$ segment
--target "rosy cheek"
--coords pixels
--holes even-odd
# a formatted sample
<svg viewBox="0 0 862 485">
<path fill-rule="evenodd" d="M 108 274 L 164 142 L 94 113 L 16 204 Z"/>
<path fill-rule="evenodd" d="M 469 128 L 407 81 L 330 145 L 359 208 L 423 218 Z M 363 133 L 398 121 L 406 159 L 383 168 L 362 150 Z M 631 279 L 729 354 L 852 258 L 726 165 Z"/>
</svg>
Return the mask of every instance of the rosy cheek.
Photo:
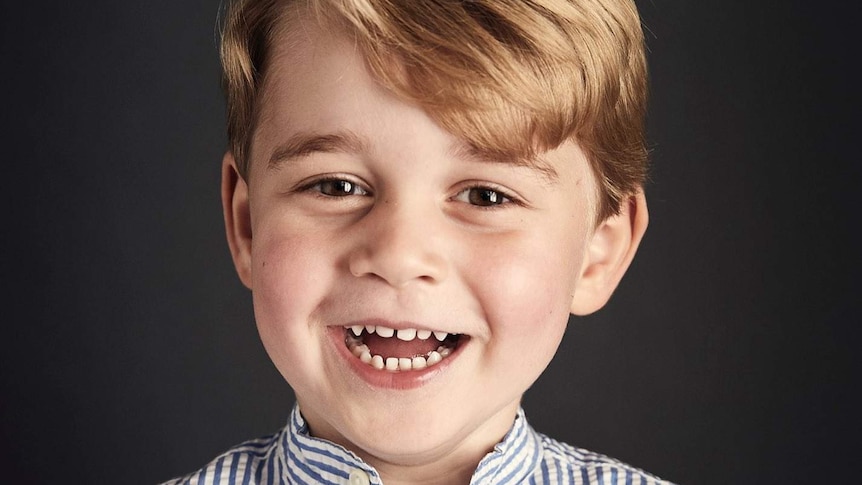
<svg viewBox="0 0 862 485">
<path fill-rule="evenodd" d="M 256 312 L 261 324 L 269 326 L 277 325 L 283 327 L 281 331 L 291 332 L 293 326 L 304 323 L 315 303 L 319 299 L 315 297 L 321 291 L 316 282 L 325 274 L 320 267 L 321 263 L 319 258 L 315 258 L 315 252 L 320 253 L 320 248 L 311 248 L 303 238 L 284 234 L 271 235 L 260 235 L 253 250 L 253 273 Z"/>
<path fill-rule="evenodd" d="M 308 364 L 319 360 L 320 348 L 311 343 L 320 341 L 314 333 L 320 329 L 312 320 L 313 311 L 320 303 L 324 290 L 321 280 L 324 276 L 321 266 L 323 262 L 321 258 L 314 256 L 321 253 L 319 245 L 314 247 L 305 238 L 290 234 L 260 234 L 256 236 L 253 254 L 254 269 L 252 274 L 254 282 L 253 293 L 255 317 L 262 343 L 276 366 L 292 385 L 301 385 L 305 375 L 314 375 L 315 369 Z"/>
<path fill-rule="evenodd" d="M 567 321 L 569 302 L 569 287 L 559 281 L 569 281 L 569 262 L 555 254 L 554 246 L 547 247 L 537 242 L 529 241 L 514 248 L 501 247 L 498 251 L 489 252 L 482 266 L 488 269 L 479 273 L 475 288 L 482 295 L 484 310 L 488 313 L 493 332 L 511 332 L 526 336 L 547 331 L 557 335 L 559 323 Z M 518 254 L 519 258 L 512 258 L 510 254 Z"/>
<path fill-rule="evenodd" d="M 547 282 L 553 281 L 554 275 L 549 272 L 539 272 L 535 266 L 530 267 L 526 261 L 515 264 L 510 264 L 500 270 L 495 278 L 495 286 L 487 291 L 496 295 L 496 302 L 491 311 L 496 314 L 508 314 L 512 317 L 503 317 L 500 321 L 520 332 L 530 332 L 530 328 L 541 323 L 560 306 L 560 295 Z"/>
</svg>

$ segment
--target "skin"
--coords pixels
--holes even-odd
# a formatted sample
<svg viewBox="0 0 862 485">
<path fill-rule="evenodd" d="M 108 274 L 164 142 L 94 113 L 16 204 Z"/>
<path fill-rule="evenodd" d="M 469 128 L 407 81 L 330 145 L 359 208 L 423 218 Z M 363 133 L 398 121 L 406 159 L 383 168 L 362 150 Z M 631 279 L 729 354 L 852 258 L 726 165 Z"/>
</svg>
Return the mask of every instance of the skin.
<svg viewBox="0 0 862 485">
<path fill-rule="evenodd" d="M 223 165 L 223 197 L 228 240 L 240 279 L 252 290 L 257 326 L 267 353 L 292 387 L 313 435 L 344 445 L 376 468 L 386 483 L 467 483 L 480 460 L 500 441 L 511 426 L 523 393 L 548 365 L 561 340 L 570 313 L 586 314 L 603 307 L 630 263 L 647 223 L 644 195 L 633 195 L 621 214 L 595 225 L 596 182 L 579 147 L 572 141 L 544 154 L 538 163 L 556 174 L 549 177 L 545 170 L 472 156 L 460 140 L 434 123 L 422 109 L 392 96 L 372 79 L 349 41 L 309 25 L 280 34 L 263 89 L 264 101 L 252 146 L 251 171 L 246 181 L 237 175 L 235 159 L 227 152 Z M 408 389 L 378 387 L 353 369 L 341 349 L 344 324 L 384 321 L 395 328 L 408 327 L 464 334 L 470 337 L 449 364 Z"/>
</svg>

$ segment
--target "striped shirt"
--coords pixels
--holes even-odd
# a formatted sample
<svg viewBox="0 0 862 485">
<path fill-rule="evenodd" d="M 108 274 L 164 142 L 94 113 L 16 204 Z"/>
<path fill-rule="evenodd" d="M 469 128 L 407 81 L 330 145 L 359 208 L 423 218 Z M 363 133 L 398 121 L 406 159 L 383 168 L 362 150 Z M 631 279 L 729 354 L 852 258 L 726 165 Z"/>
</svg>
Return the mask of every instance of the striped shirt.
<svg viewBox="0 0 862 485">
<path fill-rule="evenodd" d="M 382 485 L 382 480 L 376 470 L 348 450 L 331 442 L 310 436 L 305 422 L 295 404 L 287 426 L 276 434 L 243 443 L 222 454 L 198 471 L 166 482 L 160 485 L 278 485 L 297 484 Z M 670 483 L 611 458 L 561 443 L 535 431 L 527 422 L 523 410 L 519 409 L 513 427 L 505 437 L 479 464 L 471 480 L 471 485 L 528 484 L 626 485 L 670 485 Z"/>
</svg>

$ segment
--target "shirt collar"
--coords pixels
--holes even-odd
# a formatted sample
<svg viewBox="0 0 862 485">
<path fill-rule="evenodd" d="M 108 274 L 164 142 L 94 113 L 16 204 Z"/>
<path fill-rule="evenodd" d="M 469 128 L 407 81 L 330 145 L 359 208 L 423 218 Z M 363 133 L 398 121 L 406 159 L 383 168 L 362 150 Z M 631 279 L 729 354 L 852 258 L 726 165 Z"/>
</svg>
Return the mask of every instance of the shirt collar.
<svg viewBox="0 0 862 485">
<path fill-rule="evenodd" d="M 355 473 L 357 469 L 366 473 L 371 485 L 383 485 L 376 470 L 350 451 L 329 441 L 310 436 L 307 425 L 299 410 L 299 406 L 295 403 L 288 422 L 279 441 L 279 465 L 291 483 L 343 484 L 349 480 L 351 472 Z M 501 442 L 481 460 L 471 480 L 471 485 L 481 485 L 499 483 L 519 483 L 531 474 L 539 465 L 541 457 L 541 438 L 527 422 L 523 411 L 520 407 L 512 427 Z"/>
</svg>

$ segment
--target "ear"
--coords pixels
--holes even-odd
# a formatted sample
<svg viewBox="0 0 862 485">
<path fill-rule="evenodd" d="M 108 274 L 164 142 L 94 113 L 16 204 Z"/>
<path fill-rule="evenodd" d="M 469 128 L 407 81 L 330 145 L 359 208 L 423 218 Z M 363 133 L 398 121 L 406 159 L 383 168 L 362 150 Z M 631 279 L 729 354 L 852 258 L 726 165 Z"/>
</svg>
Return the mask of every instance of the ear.
<svg viewBox="0 0 862 485">
<path fill-rule="evenodd" d="M 618 285 L 634 257 L 635 253 L 648 225 L 648 212 L 644 194 L 641 190 L 623 203 L 620 213 L 612 216 L 603 221 L 594 232 L 587 248 L 579 282 L 572 302 L 571 313 L 578 315 L 585 315 L 595 312 L 605 305 Z"/>
<path fill-rule="evenodd" d="M 239 175 L 233 155 L 229 150 L 223 157 L 221 193 L 227 239 L 235 267 L 241 281 L 248 288 L 252 288 L 251 267 L 252 269 L 251 258 L 252 236 L 250 215 L 248 186 L 245 180 Z"/>
</svg>

